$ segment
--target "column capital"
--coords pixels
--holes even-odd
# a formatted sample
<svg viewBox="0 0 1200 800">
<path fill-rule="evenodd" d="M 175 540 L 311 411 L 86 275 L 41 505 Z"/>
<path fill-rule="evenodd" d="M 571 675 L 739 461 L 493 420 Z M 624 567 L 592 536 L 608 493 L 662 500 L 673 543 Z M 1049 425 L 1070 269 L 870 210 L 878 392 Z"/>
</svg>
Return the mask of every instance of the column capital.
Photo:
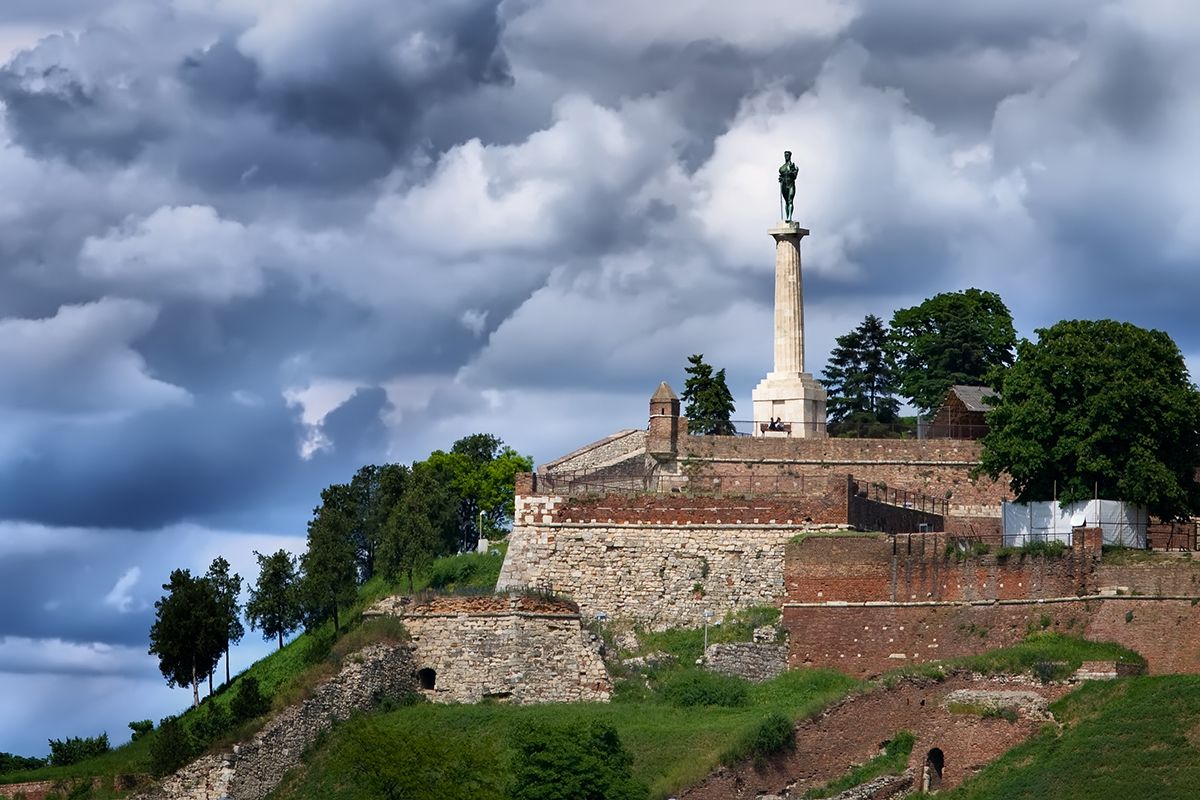
<svg viewBox="0 0 1200 800">
<path fill-rule="evenodd" d="M 797 239 L 802 238 L 810 233 L 808 229 L 801 227 L 798 223 L 794 222 L 780 221 L 777 225 L 768 230 L 769 234 L 777 239 L 785 237 L 795 236 Z"/>
</svg>

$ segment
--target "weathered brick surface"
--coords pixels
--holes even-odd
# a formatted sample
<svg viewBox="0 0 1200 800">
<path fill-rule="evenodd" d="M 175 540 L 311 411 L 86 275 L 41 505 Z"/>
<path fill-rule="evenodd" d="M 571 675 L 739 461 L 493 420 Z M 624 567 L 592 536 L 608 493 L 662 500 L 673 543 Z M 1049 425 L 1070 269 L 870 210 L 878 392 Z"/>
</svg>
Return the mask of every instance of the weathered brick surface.
<svg viewBox="0 0 1200 800">
<path fill-rule="evenodd" d="M 909 763 L 918 779 L 928 751 L 937 746 L 945 755 L 942 787 L 952 787 L 1037 731 L 1042 722 L 1022 715 L 1015 724 L 1004 720 L 949 712 L 941 702 L 952 691 L 967 689 L 984 690 L 1020 689 L 1035 692 L 1049 700 L 1058 699 L 1069 687 L 1018 684 L 957 674 L 942 682 L 914 680 L 847 699 L 815 719 L 797 725 L 795 751 L 757 769 L 752 763 L 721 769 L 680 795 L 681 800 L 727 800 L 768 795 L 801 798 L 807 789 L 830 781 L 879 753 L 881 744 L 901 730 L 912 730 L 918 737 Z"/>
<path fill-rule="evenodd" d="M 998 554 L 963 555 L 954 550 L 953 540 L 943 533 L 893 536 L 810 536 L 788 545 L 786 550 L 785 581 L 788 601 L 798 603 L 944 600 L 957 601 L 1067 597 L 1094 591 L 1093 574 L 1101 556 L 1097 538 L 1080 538 L 1080 545 L 1054 557 L 1015 555 L 1001 558 Z"/>
<path fill-rule="evenodd" d="M 1195 561 L 1182 557 L 1173 557 L 1167 554 L 1157 554 L 1154 559 L 1146 562 L 1124 565 L 1102 564 L 1097 568 L 1096 582 L 1102 591 L 1105 587 L 1118 587 L 1130 594 L 1169 596 L 1200 596 L 1200 560 Z"/>
<path fill-rule="evenodd" d="M 1151 673 L 1200 672 L 1200 610 L 1191 601 L 1134 597 L 1108 597 L 1053 601 L 1019 601 L 979 604 L 941 603 L 916 604 L 806 605 L 787 604 L 783 609 L 783 623 L 789 634 L 789 665 L 830 667 L 861 677 L 877 675 L 903 665 L 972 654 L 1020 642 L 1029 632 L 1043 627 L 1099 641 L 1114 641 L 1145 655 Z"/>
</svg>

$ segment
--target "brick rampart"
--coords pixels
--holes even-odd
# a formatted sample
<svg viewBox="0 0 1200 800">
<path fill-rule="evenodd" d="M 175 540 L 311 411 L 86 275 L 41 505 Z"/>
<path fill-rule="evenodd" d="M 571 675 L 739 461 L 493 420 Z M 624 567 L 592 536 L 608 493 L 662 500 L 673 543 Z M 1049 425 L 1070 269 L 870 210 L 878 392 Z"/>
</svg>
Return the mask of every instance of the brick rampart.
<svg viewBox="0 0 1200 800">
<path fill-rule="evenodd" d="M 929 604 L 784 605 L 783 624 L 790 634 L 789 666 L 831 667 L 859 677 L 873 676 L 909 664 L 975 654 L 1020 642 L 1031 631 L 1045 628 L 1098 641 L 1113 641 L 1145 655 L 1152 673 L 1200 672 L 1200 613 L 1190 599 L 1111 597 L 1049 601 L 1015 601 L 981 604 L 930 603 Z"/>
<path fill-rule="evenodd" d="M 890 537 L 845 535 L 828 536 L 814 535 L 789 544 L 786 550 L 785 583 L 788 603 L 855 602 L 961 601 L 1060 598 L 1092 593 L 1096 587 L 1094 574 L 1100 559 L 1099 533 L 1077 535 L 1077 546 L 1053 556 L 990 553 L 978 555 L 961 552 L 947 534 L 899 535 Z"/>
<path fill-rule="evenodd" d="M 800 471 L 807 472 L 852 473 L 857 479 L 925 493 L 933 497 L 947 499 L 952 507 L 983 507 L 998 512 L 999 502 L 1012 498 L 1006 480 L 993 481 L 986 477 L 972 479 L 968 473 L 980 462 L 981 446 L 977 441 L 956 440 L 801 438 L 719 437 L 688 436 L 680 438 L 679 461 L 690 464 L 694 468 L 727 474 L 740 471 L 765 476 Z"/>
<path fill-rule="evenodd" d="M 1100 564 L 1095 577 L 1096 583 L 1100 590 L 1119 588 L 1128 594 L 1167 596 L 1200 596 L 1200 561 L 1166 554 L 1158 554 L 1150 560 L 1132 564 Z"/>
</svg>

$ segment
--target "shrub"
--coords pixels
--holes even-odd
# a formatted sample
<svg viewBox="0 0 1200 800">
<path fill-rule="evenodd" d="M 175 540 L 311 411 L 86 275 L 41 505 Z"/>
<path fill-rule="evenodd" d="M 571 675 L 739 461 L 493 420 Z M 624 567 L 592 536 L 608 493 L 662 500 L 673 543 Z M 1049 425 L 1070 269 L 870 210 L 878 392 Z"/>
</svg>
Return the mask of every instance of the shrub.
<svg viewBox="0 0 1200 800">
<path fill-rule="evenodd" d="M 741 707 L 748 705 L 749 700 L 748 682 L 738 678 L 721 675 L 700 670 L 691 669 L 672 674 L 663 683 L 660 689 L 663 698 L 669 703 L 678 707 L 708 706 Z"/>
<path fill-rule="evenodd" d="M 128 727 L 132 730 L 131 741 L 136 741 L 151 732 L 154 727 L 153 721 L 149 719 L 134 721 L 129 722 Z"/>
<path fill-rule="evenodd" d="M 1058 665 L 1050 661 L 1040 660 L 1034 663 L 1032 670 L 1034 675 L 1044 684 L 1049 682 L 1054 679 L 1059 670 Z"/>
<path fill-rule="evenodd" d="M 246 675 L 239 680 L 237 692 L 233 697 L 230 704 L 230 710 L 235 724 L 250 720 L 267 713 L 271 707 L 271 700 L 262 693 L 257 677 Z"/>
<path fill-rule="evenodd" d="M 645 800 L 648 795 L 647 788 L 634 778 L 632 772 L 632 758 L 623 746 L 616 731 L 611 725 L 595 721 L 590 723 L 576 722 L 560 725 L 541 725 L 528 728 L 520 734 L 514 764 L 512 798 L 516 800 Z"/>
<path fill-rule="evenodd" d="M 795 743 L 795 736 L 794 727 L 790 719 L 777 712 L 772 712 L 755 728 L 749 742 L 749 752 L 757 761 L 765 759 L 782 751 L 791 749 Z"/>
<path fill-rule="evenodd" d="M 192 733 L 198 743 L 204 745 L 215 740 L 226 732 L 232 727 L 233 721 L 229 711 L 210 699 L 205 702 L 201 711 L 195 715 L 192 726 Z"/>
<path fill-rule="evenodd" d="M 71 737 L 65 740 L 50 739 L 49 744 L 51 752 L 50 759 L 51 766 L 67 766 L 105 753 L 111 750 L 106 732 L 94 737 Z"/>
<path fill-rule="evenodd" d="M 177 717 L 171 716 L 161 720 L 157 736 L 150 743 L 150 771 L 157 777 L 162 777 L 175 771 L 190 761 L 196 750 L 193 740 Z"/>
</svg>

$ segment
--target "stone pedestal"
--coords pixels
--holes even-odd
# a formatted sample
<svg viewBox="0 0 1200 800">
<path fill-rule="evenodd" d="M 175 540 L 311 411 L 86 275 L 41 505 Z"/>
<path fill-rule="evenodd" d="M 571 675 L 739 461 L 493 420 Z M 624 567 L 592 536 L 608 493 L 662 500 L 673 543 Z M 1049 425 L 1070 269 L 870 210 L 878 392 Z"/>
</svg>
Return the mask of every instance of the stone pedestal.
<svg viewBox="0 0 1200 800">
<path fill-rule="evenodd" d="M 804 345 L 803 292 L 800 247 L 800 240 L 810 232 L 793 222 L 781 222 L 768 232 L 776 241 L 774 340 L 774 368 L 752 392 L 755 425 L 752 433 L 756 436 L 781 436 L 821 438 L 826 437 L 826 391 L 804 368 Z M 775 418 L 782 419 L 783 430 L 763 430 Z"/>
</svg>

